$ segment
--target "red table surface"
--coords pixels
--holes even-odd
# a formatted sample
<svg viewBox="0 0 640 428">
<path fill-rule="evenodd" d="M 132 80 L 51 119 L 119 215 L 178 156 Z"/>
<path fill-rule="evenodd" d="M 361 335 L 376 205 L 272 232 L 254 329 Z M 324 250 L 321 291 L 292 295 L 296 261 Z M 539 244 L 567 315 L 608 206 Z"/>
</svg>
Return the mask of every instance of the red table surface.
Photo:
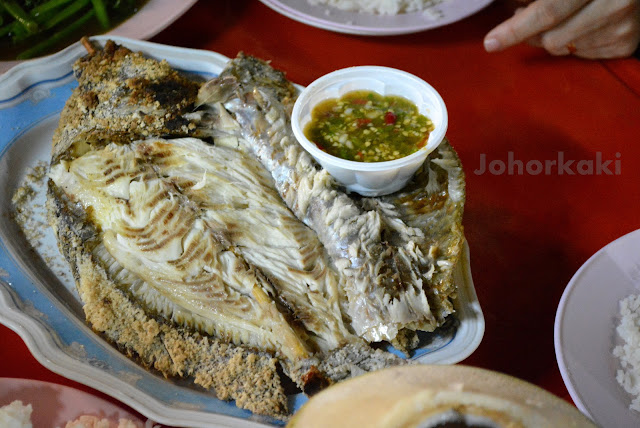
<svg viewBox="0 0 640 428">
<path fill-rule="evenodd" d="M 593 253 L 611 241 L 639 227 L 640 209 L 640 169 L 634 165 L 640 158 L 640 60 L 589 61 L 571 57 L 552 57 L 537 49 L 524 45 L 496 54 L 487 54 L 482 48 L 482 36 L 511 13 L 500 1 L 471 17 L 445 27 L 411 35 L 376 37 L 339 34 L 301 24 L 277 13 L 255 0 L 227 1 L 201 1 L 151 41 L 184 47 L 211 50 L 233 57 L 240 51 L 273 61 L 272 65 L 285 71 L 292 81 L 304 85 L 335 69 L 357 65 L 384 65 L 411 72 L 433 85 L 443 96 L 449 111 L 448 138 L 461 156 L 467 175 L 467 198 L 464 225 L 470 248 L 473 279 L 486 321 L 486 331 L 480 347 L 462 363 L 493 370 L 525 379 L 571 402 L 555 359 L 553 336 L 554 317 L 562 292 L 573 274 Z M 0 325 L 0 377 L 25 377 L 70 385 L 114 401 L 99 392 L 59 376 L 40 365 L 15 333 Z M 582 160 L 597 163 L 597 158 L 613 161 L 600 171 L 578 170 L 577 163 Z M 576 161 L 561 173 L 555 166 L 541 172 L 536 169 L 560 158 Z M 511 157 L 526 166 L 520 175 L 517 165 L 500 173 Z M 479 172 L 482 159 L 493 163 L 493 171 Z"/>
</svg>

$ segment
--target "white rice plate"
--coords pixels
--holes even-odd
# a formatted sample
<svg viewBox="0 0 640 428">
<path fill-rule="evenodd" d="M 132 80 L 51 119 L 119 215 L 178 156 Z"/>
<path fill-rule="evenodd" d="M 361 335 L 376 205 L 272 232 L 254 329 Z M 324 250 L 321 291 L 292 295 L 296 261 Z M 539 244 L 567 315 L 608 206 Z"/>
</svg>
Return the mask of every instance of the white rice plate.
<svg viewBox="0 0 640 428">
<path fill-rule="evenodd" d="M 344 10 L 360 12 L 383 15 L 396 15 L 402 13 L 414 12 L 424 10 L 442 3 L 449 0 L 308 0 L 311 5 L 324 5 Z"/>
<path fill-rule="evenodd" d="M 621 368 L 617 372 L 616 379 L 625 391 L 633 397 L 629 407 L 634 410 L 640 412 L 640 295 L 631 295 L 620 301 L 620 314 L 621 320 L 616 330 L 618 334 L 623 340 L 624 344 L 615 347 L 612 354 L 619 359 Z"/>
</svg>

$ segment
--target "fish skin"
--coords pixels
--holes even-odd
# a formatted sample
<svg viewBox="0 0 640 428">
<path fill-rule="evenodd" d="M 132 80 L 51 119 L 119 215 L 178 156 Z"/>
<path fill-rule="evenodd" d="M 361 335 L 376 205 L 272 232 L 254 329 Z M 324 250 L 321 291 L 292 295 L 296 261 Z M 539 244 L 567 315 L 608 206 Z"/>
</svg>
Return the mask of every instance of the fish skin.
<svg viewBox="0 0 640 428">
<path fill-rule="evenodd" d="M 439 288 L 429 291 L 431 278 L 436 268 L 434 262 L 456 264 L 460 241 L 451 241 L 451 250 L 446 250 L 448 260 L 437 260 L 424 254 L 426 243 L 433 239 L 420 228 L 423 224 L 413 217 L 424 217 L 423 213 L 404 207 L 401 199 L 388 199 L 387 208 L 378 202 L 344 193 L 325 170 L 320 168 L 296 141 L 290 127 L 290 113 L 297 94 L 295 89 L 282 73 L 272 69 L 266 62 L 241 54 L 233 60 L 217 79 L 204 84 L 199 91 L 197 102 L 201 109 L 216 109 L 222 104 L 239 124 L 239 148 L 255 155 L 271 173 L 277 189 L 289 208 L 316 233 L 332 259 L 344 286 L 343 306 L 356 333 L 368 341 L 392 341 L 402 329 L 433 331 L 440 324 L 452 306 L 447 300 L 455 294 L 441 295 Z M 435 304 L 438 309 L 447 309 L 435 315 L 431 306 Z M 462 212 L 463 198 L 455 202 Z M 200 130 L 207 127 L 206 114 Z M 440 289 L 447 289 L 444 279 Z M 427 301 L 430 293 L 433 304 Z M 460 220 L 457 216 L 450 221 Z"/>
</svg>

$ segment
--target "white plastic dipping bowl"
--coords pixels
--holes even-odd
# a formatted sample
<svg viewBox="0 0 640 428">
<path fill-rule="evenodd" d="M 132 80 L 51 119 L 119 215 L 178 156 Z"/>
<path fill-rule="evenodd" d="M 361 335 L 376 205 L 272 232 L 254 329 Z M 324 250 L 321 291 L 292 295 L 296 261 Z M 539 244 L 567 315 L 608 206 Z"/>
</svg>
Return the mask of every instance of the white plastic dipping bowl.
<svg viewBox="0 0 640 428">
<path fill-rule="evenodd" d="M 422 79 L 401 70 L 378 66 L 357 66 L 338 70 L 323 76 L 312 83 L 303 90 L 294 105 L 292 116 L 292 129 L 298 141 L 315 159 L 326 170 L 349 191 L 358 193 L 364 196 L 378 196 L 392 193 L 403 188 L 416 171 L 424 162 L 426 158 L 444 139 L 448 125 L 448 115 L 444 101 L 436 90 Z M 303 130 L 311 120 L 311 113 L 314 107 L 323 100 L 340 97 L 349 92 L 369 89 L 383 96 L 394 95 L 403 97 L 411 101 L 417 106 L 420 113 L 431 120 L 435 128 L 430 134 L 426 145 L 413 154 L 395 160 L 380 162 L 361 162 L 345 160 L 331 155 L 323 151 L 305 137 Z"/>
</svg>

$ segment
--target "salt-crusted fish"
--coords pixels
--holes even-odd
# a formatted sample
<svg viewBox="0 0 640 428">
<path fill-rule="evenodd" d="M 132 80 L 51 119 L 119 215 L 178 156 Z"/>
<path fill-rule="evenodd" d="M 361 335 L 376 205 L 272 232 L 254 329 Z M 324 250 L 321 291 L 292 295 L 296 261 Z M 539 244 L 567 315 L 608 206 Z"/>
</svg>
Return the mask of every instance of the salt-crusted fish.
<svg viewBox="0 0 640 428">
<path fill-rule="evenodd" d="M 296 141 L 291 130 L 289 114 L 296 96 L 296 90 L 283 74 L 257 58 L 238 55 L 218 78 L 203 85 L 198 95 L 198 105 L 210 112 L 203 116 L 201 126 L 206 131 L 207 124 L 229 119 L 222 110 L 230 114 L 238 124 L 234 129 L 242 138 L 237 139 L 239 148 L 253 154 L 271 173 L 277 189 L 289 208 L 315 232 L 330 256 L 339 275 L 344 292 L 342 304 L 353 328 L 358 335 L 369 341 L 395 340 L 399 332 L 405 330 L 434 330 L 452 310 L 450 299 L 454 294 L 451 277 L 447 276 L 440 288 L 430 290 L 433 275 L 442 267 L 454 265 L 457 259 L 462 237 L 459 215 L 431 220 L 434 216 L 426 207 L 424 200 L 413 200 L 411 194 L 379 200 L 354 197 L 343 192 L 326 171 L 320 168 Z M 420 192 L 426 190 L 428 197 L 448 198 L 447 189 L 440 189 L 442 181 L 437 183 L 431 164 L 427 164 L 424 173 L 418 176 L 413 186 Z M 461 215 L 465 190 L 457 183 L 458 188 L 446 206 L 448 211 Z M 455 232 L 455 239 L 448 239 L 446 249 L 436 246 L 451 231 Z M 463 182 L 460 166 L 456 164 L 458 175 L 455 182 Z M 421 227 L 431 222 L 435 228 L 426 230 Z"/>
<path fill-rule="evenodd" d="M 275 293 L 266 278 L 251 266 L 224 236 L 227 232 L 213 223 L 207 209 L 188 198 L 170 178 L 153 169 L 153 164 L 145 162 L 145 156 L 179 157 L 180 153 L 172 154 L 170 145 L 155 141 L 147 143 L 135 143 L 125 146 L 110 145 L 101 150 L 89 152 L 69 162 L 63 161 L 52 167 L 50 176 L 55 185 L 91 212 L 93 222 L 101 232 L 103 245 L 108 253 L 126 270 L 137 277 L 136 292 L 147 296 L 151 287 L 165 303 L 151 307 L 169 307 L 163 315 L 181 322 L 196 325 L 207 333 L 226 338 L 233 343 L 247 345 L 268 351 L 281 353 L 287 358 L 294 360 L 309 356 L 309 350 L 278 309 L 272 297 Z M 205 144 L 192 139 L 188 144 Z"/>
<path fill-rule="evenodd" d="M 136 279 L 120 265 L 104 248 L 101 241 L 101 233 L 91 219 L 91 212 L 74 201 L 50 180 L 47 206 L 50 222 L 58 239 L 60 250 L 68 262 L 73 274 L 86 318 L 91 327 L 115 345 L 125 354 L 151 369 L 168 376 L 192 377 L 195 383 L 214 390 L 217 397 L 222 400 L 235 400 L 237 406 L 259 413 L 284 418 L 288 413 L 287 399 L 280 380 L 278 360 L 271 355 L 257 352 L 247 347 L 233 345 L 224 340 L 207 335 L 191 328 L 180 327 L 173 322 L 147 310 L 132 296 Z"/>
<path fill-rule="evenodd" d="M 234 399 L 239 407 L 282 418 L 289 412 L 281 379 L 283 372 L 306 392 L 360 373 L 404 363 L 398 356 L 370 347 L 367 342 L 388 340 L 400 347 L 412 348 L 412 332 L 437 328 L 452 311 L 455 288 L 451 276 L 462 241 L 461 215 L 464 198 L 464 179 L 458 157 L 446 142 L 433 153 L 410 185 L 399 193 L 382 198 L 363 198 L 347 194 L 294 142 L 288 121 L 296 90 L 281 74 L 260 60 L 239 55 L 220 76 L 200 89 L 201 108 L 195 111 L 196 94 L 201 83 L 180 75 L 164 63 L 149 59 L 108 42 L 103 50 L 97 50 L 75 64 L 79 85 L 67 103 L 54 136 L 48 199 L 49 220 L 57 236 L 61 251 L 70 264 L 89 324 L 124 352 L 166 376 L 189 376 L 222 399 Z M 214 145 L 191 136 L 213 137 Z"/>
<path fill-rule="evenodd" d="M 137 141 L 126 146 L 110 145 L 103 149 L 89 152 L 73 161 L 63 161 L 52 167 L 51 176 L 56 185 L 92 211 L 92 217 L 101 230 L 106 249 L 123 266 L 143 280 L 144 284 L 135 287 L 146 300 L 152 295 L 149 286 L 158 292 L 165 302 L 148 302 L 148 307 L 162 307 L 164 316 L 197 325 L 211 334 L 230 337 L 233 341 L 284 354 L 292 360 L 309 355 L 296 349 L 306 347 L 290 336 L 291 331 L 284 319 L 277 320 L 286 327 L 283 331 L 265 326 L 269 314 L 251 305 L 266 300 L 270 305 L 276 302 L 291 310 L 290 317 L 301 324 L 306 331 L 302 333 L 316 350 L 328 351 L 355 340 L 344 324 L 341 316 L 335 275 L 324 263 L 324 252 L 315 235 L 286 208 L 271 185 L 271 178 L 256 161 L 233 149 L 208 145 L 198 139 L 186 139 Z M 223 301 L 206 302 L 203 293 L 224 293 L 228 288 L 240 292 L 237 296 L 225 292 Z M 256 317 L 257 324 L 252 327 L 244 325 L 250 315 Z M 291 338 L 290 347 L 278 340 Z M 256 297 L 255 302 L 245 300 L 247 295 Z M 242 312 L 234 317 L 235 304 Z M 191 320 L 191 313 L 199 316 Z"/>
<path fill-rule="evenodd" d="M 51 186 L 89 214 L 88 219 L 98 232 L 90 247 L 94 260 L 101 264 L 116 287 L 134 297 L 144 310 L 182 326 L 277 355 L 292 378 L 304 389 L 312 389 L 325 377 L 336 380 L 349 376 L 353 370 L 359 371 L 401 363 L 395 356 L 368 348 L 347 330 L 341 317 L 335 282 L 330 270 L 323 268 L 321 248 L 307 227 L 298 221 L 279 199 L 270 184 L 270 178 L 259 164 L 238 151 L 224 147 L 209 146 L 200 140 L 186 139 L 137 141 L 126 145 L 111 144 L 71 160 L 60 161 L 51 168 Z M 82 251 L 88 244 L 77 247 L 63 247 L 67 252 Z M 54 225 L 59 226 L 60 216 L 55 212 Z M 296 266 L 306 262 L 312 266 Z"/>
</svg>

